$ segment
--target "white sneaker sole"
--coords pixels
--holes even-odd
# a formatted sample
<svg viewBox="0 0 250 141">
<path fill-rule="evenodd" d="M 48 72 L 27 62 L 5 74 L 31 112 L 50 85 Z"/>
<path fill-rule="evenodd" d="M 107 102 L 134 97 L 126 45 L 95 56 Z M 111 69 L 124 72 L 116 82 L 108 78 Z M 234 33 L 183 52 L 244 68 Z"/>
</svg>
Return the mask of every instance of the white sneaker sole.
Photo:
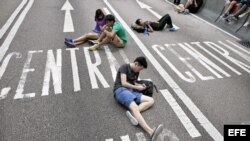
<svg viewBox="0 0 250 141">
<path fill-rule="evenodd" d="M 132 125 L 136 125 L 134 126 L 138 125 L 138 122 L 135 118 L 130 112 L 131 111 L 126 111 L 126 115 L 130 121 Z"/>
</svg>

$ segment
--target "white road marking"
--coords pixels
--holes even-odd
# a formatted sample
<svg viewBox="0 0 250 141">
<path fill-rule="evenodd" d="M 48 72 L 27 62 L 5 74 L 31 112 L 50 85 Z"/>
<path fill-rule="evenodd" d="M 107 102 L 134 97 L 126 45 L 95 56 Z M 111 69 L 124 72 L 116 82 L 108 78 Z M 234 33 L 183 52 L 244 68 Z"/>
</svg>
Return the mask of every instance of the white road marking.
<svg viewBox="0 0 250 141">
<path fill-rule="evenodd" d="M 124 135 L 126 136 L 122 136 L 120 137 L 122 141 L 130 141 L 130 139 L 128 135 Z"/>
<path fill-rule="evenodd" d="M 159 19 L 161 19 L 163 16 L 160 15 L 156 12 L 151 9 L 153 8 L 149 6 L 144 3 L 140 2 L 142 1 L 136 0 L 138 4 L 139 4 L 141 8 L 145 8 L 146 9 L 155 16 Z M 179 27 L 173 24 L 173 27 L 176 29 L 181 29 Z"/>
<path fill-rule="evenodd" d="M 229 74 L 221 68 L 206 57 L 200 53 L 200 52 L 195 49 L 190 45 L 187 43 L 184 44 L 186 45 L 179 43 L 178 44 L 181 48 L 187 52 L 192 56 L 201 64 L 208 70 L 212 73 L 218 78 L 224 78 L 221 75 L 214 70 L 215 69 L 226 76 L 226 77 L 230 77 L 231 75 Z M 199 44 L 199 42 L 192 42 L 195 43 Z"/>
<path fill-rule="evenodd" d="M 5 87 L 7 88 L 4 88 L 1 90 L 0 99 L 1 100 L 5 99 L 7 96 L 7 95 L 11 89 L 10 87 Z"/>
<path fill-rule="evenodd" d="M 244 48 L 237 45 L 231 41 L 229 40 L 225 40 L 235 46 L 237 48 L 243 51 L 244 52 L 249 54 L 250 56 L 250 52 L 245 49 Z"/>
<path fill-rule="evenodd" d="M 106 88 L 110 87 L 109 85 L 103 76 L 100 71 L 97 67 L 98 66 L 101 64 L 101 59 L 99 53 L 97 51 L 93 51 L 95 56 L 96 63 L 92 64 L 91 59 L 88 48 L 83 48 L 85 54 L 86 62 L 88 67 L 90 80 L 91 80 L 92 89 L 96 89 L 99 88 L 97 83 L 96 76 L 98 77 L 100 81 L 104 88 Z"/>
<path fill-rule="evenodd" d="M 242 53 L 230 46 L 220 41 L 218 41 L 218 42 L 227 48 L 231 50 L 247 61 L 250 62 L 250 56 L 248 56 Z M 229 41 L 227 41 L 236 46 L 237 46 L 237 45 Z"/>
<path fill-rule="evenodd" d="M 23 71 L 21 76 L 20 79 L 19 83 L 17 87 L 16 93 L 14 97 L 14 99 L 30 98 L 35 96 L 35 93 L 33 93 L 23 94 L 24 88 L 24 87 L 26 80 L 28 72 L 32 72 L 36 70 L 34 68 L 30 68 L 30 64 L 32 59 L 32 55 L 35 53 L 42 53 L 42 50 L 38 50 L 40 51 L 29 51 L 28 54 L 26 61 L 24 65 Z"/>
<path fill-rule="evenodd" d="M 124 27 L 126 30 L 135 41 L 136 42 L 138 46 L 148 59 L 155 68 L 159 73 L 162 77 L 169 85 L 175 92 L 178 96 L 183 102 L 195 117 L 201 125 L 208 133 L 214 140 L 219 141 L 223 141 L 223 137 L 221 134 L 212 124 L 203 114 L 199 109 L 192 101 L 184 92 L 173 79 L 164 69 L 160 64 L 149 51 L 147 48 L 139 39 L 133 32 L 123 19 L 120 16 L 116 11 L 110 4 L 107 0 L 104 0 L 105 3 Z"/>
<path fill-rule="evenodd" d="M 78 48 L 68 48 L 65 50 L 69 50 L 71 55 L 71 57 L 72 71 L 74 86 L 74 91 L 76 92 L 81 90 L 80 82 L 79 77 L 78 67 L 77 62 L 75 51 L 80 49 Z"/>
<path fill-rule="evenodd" d="M 111 139 L 107 139 L 104 141 L 113 141 L 112 137 Z"/>
<path fill-rule="evenodd" d="M 233 63 L 247 72 L 250 73 L 250 66 L 238 60 L 233 58 L 234 57 L 229 56 L 229 52 L 218 45 L 212 42 L 204 42 L 205 44 L 214 50 L 219 53 L 227 59 L 231 61 Z M 224 52 L 221 52 L 222 51 Z"/>
<path fill-rule="evenodd" d="M 182 57 L 180 54 L 171 47 L 170 46 L 172 45 L 166 44 L 165 45 L 172 53 L 176 55 L 179 59 L 180 60 L 191 70 L 194 72 L 192 73 L 195 73 L 200 79 L 204 81 L 205 80 L 207 80 L 216 79 L 212 76 L 204 76 L 191 65 L 191 64 L 187 61 L 192 59 L 188 58 L 190 57 L 186 58 Z"/>
<path fill-rule="evenodd" d="M 241 75 L 241 73 L 237 70 L 229 65 L 218 57 L 209 51 L 204 47 L 199 44 L 196 45 L 204 51 L 211 56 L 224 65 L 230 69 L 238 75 Z"/>
<path fill-rule="evenodd" d="M 139 132 L 141 133 L 136 133 L 136 138 L 137 136 L 138 141 L 147 141 L 143 133 Z"/>
<path fill-rule="evenodd" d="M 106 15 L 111 14 L 107 8 L 105 8 L 107 7 L 103 8 L 104 12 Z"/>
<path fill-rule="evenodd" d="M 169 104 L 172 108 L 175 113 L 185 128 L 191 137 L 194 138 L 201 136 L 200 132 L 197 130 L 191 121 L 179 105 L 176 101 L 175 99 L 167 89 L 163 90 L 160 90 L 161 93 L 165 99 Z"/>
<path fill-rule="evenodd" d="M 126 64 L 127 63 L 128 64 L 129 62 L 130 64 L 130 62 L 127 56 L 124 51 L 125 50 L 120 49 L 119 52 Z"/>
<path fill-rule="evenodd" d="M 3 75 L 6 70 L 8 64 L 12 56 L 16 55 L 16 58 L 21 58 L 21 53 L 15 52 L 11 52 L 13 53 L 8 54 L 5 58 L 0 68 L 0 79 L 1 79 Z"/>
<path fill-rule="evenodd" d="M 27 2 L 27 0 L 23 0 L 20 4 L 15 10 L 9 18 L 4 25 L 0 30 L 0 39 L 1 39 L 12 23 L 18 14 Z"/>
<path fill-rule="evenodd" d="M 61 49 L 58 49 L 57 52 L 57 59 L 55 62 L 55 58 L 52 50 L 48 50 L 47 54 L 47 58 L 45 70 L 43 85 L 42 92 L 42 96 L 46 96 L 49 95 L 50 78 L 51 74 L 52 72 L 52 74 L 54 89 L 55 94 L 60 94 L 62 93 L 62 89 L 61 84 L 62 84 L 61 79 L 62 76 L 61 71 L 62 66 L 61 53 Z"/>
<path fill-rule="evenodd" d="M 213 27 L 217 29 L 230 36 L 236 39 L 237 40 L 241 40 L 239 38 L 222 29 L 218 27 L 213 24 L 212 24 L 205 20 L 199 17 L 194 14 L 190 13 L 190 15 L 191 15 L 199 20 L 204 22 Z M 173 6 L 175 5 L 167 0 L 164 0 L 171 5 L 173 5 Z"/>
<path fill-rule="evenodd" d="M 187 77 L 182 74 L 167 58 L 162 54 L 162 51 L 166 49 L 165 48 L 159 45 L 153 45 L 152 47 L 155 51 L 163 60 L 166 64 L 168 64 L 169 67 L 183 80 L 190 83 L 194 83 L 196 80 L 196 79 L 192 74 L 190 71 L 186 71 L 185 73 L 187 76 Z M 161 72 L 163 73 L 167 73 L 168 72 L 164 72 L 165 70 L 162 68 L 160 69 L 164 70 L 164 71 Z"/>
<path fill-rule="evenodd" d="M 113 81 L 115 81 L 117 73 L 117 69 L 118 70 L 120 65 L 119 64 L 113 55 L 108 47 L 109 46 L 104 46 L 105 51 L 109 62 L 112 75 Z"/>
<path fill-rule="evenodd" d="M 1 62 L 5 54 L 9 48 L 10 45 L 17 32 L 17 31 L 22 23 L 24 19 L 30 8 L 31 8 L 34 1 L 35 0 L 29 0 L 28 4 L 27 5 L 23 11 L 20 15 L 16 22 L 9 33 L 7 37 L 0 48 L 1 52 L 0 50 L 0 62 Z"/>
<path fill-rule="evenodd" d="M 74 27 L 72 17 L 70 11 L 73 10 L 74 10 L 74 9 L 71 4 L 70 4 L 68 0 L 66 0 L 62 8 L 60 9 L 63 11 L 65 11 L 64 27 L 64 28 L 63 32 L 74 32 Z"/>
<path fill-rule="evenodd" d="M 179 140 L 175 133 L 174 133 L 166 128 L 164 128 L 161 134 L 160 134 L 158 138 L 159 140 L 157 141 L 166 141 L 167 137 L 170 139 L 167 141 L 179 141 Z"/>
</svg>

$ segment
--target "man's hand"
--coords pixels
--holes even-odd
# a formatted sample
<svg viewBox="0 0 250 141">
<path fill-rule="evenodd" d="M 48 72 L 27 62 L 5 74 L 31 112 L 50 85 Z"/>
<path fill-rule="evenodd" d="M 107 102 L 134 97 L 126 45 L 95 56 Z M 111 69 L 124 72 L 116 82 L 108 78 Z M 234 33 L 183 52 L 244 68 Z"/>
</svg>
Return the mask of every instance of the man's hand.
<svg viewBox="0 0 250 141">
<path fill-rule="evenodd" d="M 103 26 L 104 30 L 111 31 L 111 28 L 107 25 L 105 25 Z"/>
<path fill-rule="evenodd" d="M 140 84 L 138 85 L 137 86 L 137 90 L 142 91 L 146 89 L 146 88 L 145 84 L 144 86 Z"/>
</svg>

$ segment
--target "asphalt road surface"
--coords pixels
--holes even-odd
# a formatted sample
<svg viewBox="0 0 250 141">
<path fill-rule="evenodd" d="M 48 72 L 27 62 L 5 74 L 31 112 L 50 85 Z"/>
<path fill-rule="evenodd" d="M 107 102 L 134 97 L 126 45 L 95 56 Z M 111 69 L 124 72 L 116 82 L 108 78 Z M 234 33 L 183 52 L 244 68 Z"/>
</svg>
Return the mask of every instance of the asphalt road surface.
<svg viewBox="0 0 250 141">
<path fill-rule="evenodd" d="M 238 38 L 222 30 L 191 14 L 187 15 L 175 13 L 173 5 L 164 0 L 67 0 L 0 0 L 0 6 L 0 103 L 0 141 L 7 141 L 144 141 L 149 140 L 149 136 L 139 127 L 132 126 L 125 115 L 126 109 L 122 107 L 114 100 L 112 91 L 117 67 L 122 64 L 132 62 L 137 56 L 145 56 L 149 63 L 148 69 L 144 70 L 140 75 L 140 79 L 151 79 L 158 87 L 159 93 L 154 92 L 155 105 L 149 110 L 142 113 L 149 125 L 155 127 L 160 123 L 164 124 L 164 129 L 157 141 L 223 141 L 224 124 L 250 124 L 250 49 L 237 44 Z M 96 52 L 89 52 L 87 42 L 75 48 L 67 48 L 64 44 L 64 37 L 68 36 L 75 38 L 87 32 L 91 32 L 95 25 L 94 20 L 95 9 L 101 8 L 106 14 L 111 13 L 126 29 L 128 37 L 128 43 L 124 49 L 120 49 L 108 44 Z M 171 15 L 174 25 L 179 28 L 176 32 L 170 32 L 166 29 L 146 35 L 134 32 L 129 26 L 138 18 L 149 20 L 156 20 L 167 13 Z"/>
</svg>

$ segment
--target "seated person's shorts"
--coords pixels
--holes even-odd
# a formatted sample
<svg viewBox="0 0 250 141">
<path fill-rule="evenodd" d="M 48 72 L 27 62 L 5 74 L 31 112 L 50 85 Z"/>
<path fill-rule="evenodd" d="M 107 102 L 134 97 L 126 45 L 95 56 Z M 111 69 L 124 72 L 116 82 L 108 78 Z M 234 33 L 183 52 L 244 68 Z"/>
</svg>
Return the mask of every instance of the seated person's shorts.
<svg viewBox="0 0 250 141">
<path fill-rule="evenodd" d="M 142 103 L 141 102 L 141 98 L 142 94 L 131 89 L 130 89 L 123 87 L 119 87 L 121 88 L 117 88 L 114 93 L 114 96 L 117 101 L 124 106 L 129 109 L 130 104 L 134 101 L 138 104 Z"/>
</svg>

